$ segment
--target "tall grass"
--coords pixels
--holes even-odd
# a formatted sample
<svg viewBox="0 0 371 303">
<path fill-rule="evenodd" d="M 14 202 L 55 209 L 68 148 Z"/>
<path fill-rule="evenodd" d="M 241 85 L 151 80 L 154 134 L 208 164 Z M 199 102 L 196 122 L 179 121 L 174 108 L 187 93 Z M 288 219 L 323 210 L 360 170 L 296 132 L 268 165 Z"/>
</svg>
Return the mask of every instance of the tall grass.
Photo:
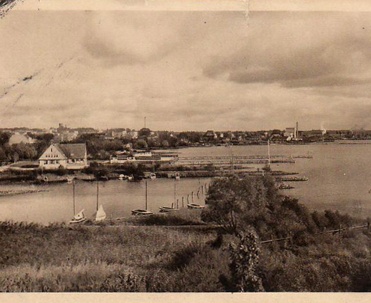
<svg viewBox="0 0 371 303">
<path fill-rule="evenodd" d="M 178 209 L 180 210 L 174 212 L 161 214 L 156 214 L 149 216 L 145 216 L 136 218 L 136 223 L 144 225 L 148 225 L 171 226 L 194 225 L 206 225 L 201 219 L 201 210 Z"/>
<path fill-rule="evenodd" d="M 168 230 L 160 227 L 132 226 L 84 226 L 70 227 L 61 225 L 45 226 L 34 224 L 3 222 L 0 226 L 0 291 L 141 291 L 145 290 L 145 277 L 150 266 L 156 266 L 160 268 L 171 259 L 172 253 L 191 243 L 201 243 L 209 241 L 214 236 L 210 234 L 197 234 L 176 230 Z"/>
</svg>

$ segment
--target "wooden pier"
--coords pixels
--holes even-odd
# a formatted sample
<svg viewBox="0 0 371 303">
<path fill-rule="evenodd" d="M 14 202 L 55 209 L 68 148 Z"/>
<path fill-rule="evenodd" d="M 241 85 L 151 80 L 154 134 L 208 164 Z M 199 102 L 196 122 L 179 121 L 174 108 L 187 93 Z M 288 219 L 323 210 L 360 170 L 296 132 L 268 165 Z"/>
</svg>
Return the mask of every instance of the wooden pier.
<svg viewBox="0 0 371 303">
<path fill-rule="evenodd" d="M 295 161 L 292 157 L 282 156 L 283 155 L 270 156 L 270 159 L 268 159 L 267 155 L 253 155 L 251 156 L 197 156 L 187 157 L 179 156 L 177 163 L 181 164 L 196 165 L 201 165 L 212 164 L 216 165 L 231 164 L 267 164 L 268 162 L 273 163 L 295 163 Z"/>
</svg>

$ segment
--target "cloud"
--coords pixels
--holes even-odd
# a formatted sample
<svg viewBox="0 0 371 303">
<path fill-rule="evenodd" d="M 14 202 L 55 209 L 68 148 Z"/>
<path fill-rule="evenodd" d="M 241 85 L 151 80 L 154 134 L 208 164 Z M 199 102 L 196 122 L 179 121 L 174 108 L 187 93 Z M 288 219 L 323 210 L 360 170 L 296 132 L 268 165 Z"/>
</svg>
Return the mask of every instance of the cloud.
<svg viewBox="0 0 371 303">
<path fill-rule="evenodd" d="M 158 60 L 177 49 L 180 44 L 184 43 L 184 39 L 190 39 L 186 34 L 186 30 L 184 16 L 180 14 L 153 13 L 149 12 L 116 14 L 116 13 L 109 12 L 96 14 L 92 20 L 90 28 L 85 38 L 84 45 L 89 54 L 97 59 L 103 60 L 105 64 L 111 65 L 124 64 L 122 65 L 141 64 Z M 178 19 L 175 15 L 178 15 Z"/>
<path fill-rule="evenodd" d="M 369 51 L 371 44 L 368 33 L 371 29 L 371 24 L 367 15 L 357 14 L 328 14 L 300 13 L 292 14 L 272 13 L 268 18 L 266 14 L 252 14 L 249 31 L 244 43 L 240 48 L 225 54 L 221 54 L 206 62 L 203 69 L 204 75 L 211 78 L 220 78 L 240 84 L 257 83 L 276 83 L 289 88 L 301 87 L 338 86 L 352 85 L 370 82 L 370 76 L 364 77 L 363 73 L 369 72 L 371 65 L 371 59 Z"/>
<path fill-rule="evenodd" d="M 348 128 L 358 122 L 370 126 L 365 113 L 369 113 L 371 67 L 370 38 L 371 22 L 368 14 L 340 13 L 251 13 L 248 24 L 242 12 L 133 12 L 44 12 L 39 19 L 36 13 L 19 12 L 4 19 L 7 25 L 20 28 L 10 34 L 0 28 L 4 43 L 0 44 L 2 70 L 0 74 L 5 87 L 43 67 L 43 72 L 29 82 L 14 89 L 2 101 L 0 109 L 23 95 L 15 107 L 9 107 L 9 114 L 0 113 L 3 125 L 27 125 L 47 127 L 63 122 L 71 126 L 118 127 L 142 128 L 144 115 L 150 129 L 193 130 L 282 129 L 299 121 L 302 128 L 319 128 L 322 121 L 328 127 Z M 13 45 L 9 50 L 3 45 Z"/>
</svg>

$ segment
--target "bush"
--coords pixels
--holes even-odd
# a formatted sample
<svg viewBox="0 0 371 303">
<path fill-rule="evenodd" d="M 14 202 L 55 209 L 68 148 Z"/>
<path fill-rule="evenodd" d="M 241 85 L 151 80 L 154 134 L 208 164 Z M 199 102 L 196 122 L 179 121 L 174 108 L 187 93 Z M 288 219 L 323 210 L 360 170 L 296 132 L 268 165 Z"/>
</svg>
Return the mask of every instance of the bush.
<svg viewBox="0 0 371 303">
<path fill-rule="evenodd" d="M 146 290 L 152 292 L 220 292 L 228 290 L 226 287 L 225 280 L 230 280 L 228 253 L 220 248 L 216 250 L 204 245 L 196 243 L 192 243 L 183 247 L 175 252 L 166 267 L 167 271 L 158 271 L 150 272 L 146 277 Z"/>
<path fill-rule="evenodd" d="M 198 243 L 191 243 L 186 246 L 174 252 L 172 259 L 170 262 L 167 266 L 167 268 L 171 270 L 175 270 L 184 269 L 190 262 L 194 256 L 202 251 L 202 246 Z"/>
<path fill-rule="evenodd" d="M 60 166 L 56 172 L 57 175 L 62 176 L 66 175 L 68 174 L 68 170 L 62 166 Z"/>
<path fill-rule="evenodd" d="M 194 210 L 182 209 L 172 213 L 162 214 L 156 214 L 149 216 L 138 217 L 135 222 L 145 225 L 150 225 L 171 226 L 194 225 L 204 225 L 205 223 L 201 221 L 200 217 L 201 211 L 199 210 Z"/>
</svg>

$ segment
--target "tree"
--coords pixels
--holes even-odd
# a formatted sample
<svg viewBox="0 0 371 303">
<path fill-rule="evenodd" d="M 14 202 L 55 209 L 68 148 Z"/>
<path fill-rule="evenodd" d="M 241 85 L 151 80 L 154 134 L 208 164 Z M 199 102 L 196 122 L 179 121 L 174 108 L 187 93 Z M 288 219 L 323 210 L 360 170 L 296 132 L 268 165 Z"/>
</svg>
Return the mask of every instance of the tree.
<svg viewBox="0 0 371 303">
<path fill-rule="evenodd" d="M 178 144 L 178 138 L 174 136 L 170 136 L 168 140 L 170 146 L 172 147 L 176 147 Z"/>
<path fill-rule="evenodd" d="M 146 141 L 142 139 L 139 139 L 135 144 L 135 148 L 138 149 L 147 149 L 148 147 L 148 145 Z"/>
<path fill-rule="evenodd" d="M 10 136 L 11 135 L 7 132 L 0 132 L 0 144 L 1 146 L 9 142 Z"/>
<path fill-rule="evenodd" d="M 147 137 L 151 135 L 151 130 L 148 128 L 143 128 L 138 131 L 138 136 L 141 137 Z"/>
<path fill-rule="evenodd" d="M 168 148 L 169 146 L 169 142 L 167 140 L 163 140 L 161 144 L 164 148 Z"/>
<path fill-rule="evenodd" d="M 37 152 L 36 148 L 31 144 L 26 144 L 22 142 L 20 143 L 12 146 L 12 148 L 13 154 L 17 153 L 18 155 L 18 157 L 17 162 L 19 159 L 26 160 L 32 160 L 36 158 L 38 153 Z"/>
<path fill-rule="evenodd" d="M 12 157 L 14 162 L 14 163 L 19 161 L 19 157 L 20 158 L 18 153 L 16 152 L 14 152 Z"/>
<path fill-rule="evenodd" d="M 237 244 L 233 242 L 229 245 L 231 278 L 228 284 L 232 286 L 232 291 L 263 291 L 262 281 L 256 273 L 259 257 L 259 252 L 258 237 L 253 227 L 258 217 L 266 214 L 268 210 L 268 193 L 267 186 L 270 186 L 271 182 L 264 182 L 264 177 L 246 177 L 241 179 L 236 176 L 232 176 L 227 179 L 219 179 L 214 181 L 209 188 L 208 195 L 206 202 L 208 206 L 201 214 L 202 220 L 215 222 L 221 225 L 225 232 L 235 235 L 238 241 Z"/>
<path fill-rule="evenodd" d="M 8 158 L 4 150 L 4 148 L 0 147 L 0 160 L 1 162 L 9 160 L 8 159 Z"/>
<path fill-rule="evenodd" d="M 266 187 L 270 183 L 264 183 L 264 177 L 246 177 L 240 180 L 237 176 L 232 176 L 227 179 L 220 179 L 213 181 L 209 189 L 206 203 L 208 206 L 202 213 L 202 220 L 214 222 L 221 225 L 226 232 L 237 235 L 244 231 L 250 225 L 254 223 L 256 218 L 263 215 L 267 212 L 267 206 L 269 205 L 268 196 L 269 192 Z"/>
<path fill-rule="evenodd" d="M 245 234 L 240 236 L 238 245 L 232 242 L 229 247 L 231 259 L 230 267 L 232 279 L 232 283 L 231 284 L 235 287 L 234 291 L 246 292 L 247 291 L 251 292 L 264 291 L 261 279 L 256 273 L 256 269 L 259 261 L 259 257 L 260 251 L 258 244 L 258 238 L 254 231 L 250 231 Z"/>
</svg>

